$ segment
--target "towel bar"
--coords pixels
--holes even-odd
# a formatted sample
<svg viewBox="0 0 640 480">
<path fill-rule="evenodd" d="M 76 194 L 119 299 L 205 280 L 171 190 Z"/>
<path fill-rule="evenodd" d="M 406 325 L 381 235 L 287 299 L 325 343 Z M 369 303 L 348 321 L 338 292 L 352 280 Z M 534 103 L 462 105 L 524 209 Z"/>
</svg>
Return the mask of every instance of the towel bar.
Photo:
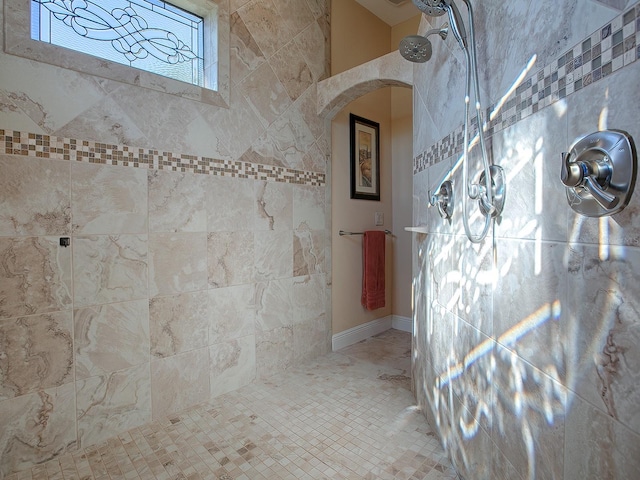
<svg viewBox="0 0 640 480">
<path fill-rule="evenodd" d="M 362 235 L 365 233 L 363 232 L 349 232 L 342 230 L 340 230 L 339 233 L 340 236 L 349 235 Z M 392 235 L 392 232 L 389 230 L 384 230 L 384 233 L 388 235 Z"/>
</svg>

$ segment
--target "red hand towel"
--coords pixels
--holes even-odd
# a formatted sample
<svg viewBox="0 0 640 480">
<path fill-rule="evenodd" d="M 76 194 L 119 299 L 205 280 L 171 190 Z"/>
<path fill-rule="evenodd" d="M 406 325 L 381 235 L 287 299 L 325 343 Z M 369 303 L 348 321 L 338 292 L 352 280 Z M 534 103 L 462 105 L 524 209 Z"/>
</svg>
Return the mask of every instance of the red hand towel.
<svg viewBox="0 0 640 480">
<path fill-rule="evenodd" d="M 364 307 L 369 310 L 374 310 L 385 306 L 385 232 L 381 231 L 365 231 L 363 242 L 363 284 L 361 302 Z"/>
</svg>

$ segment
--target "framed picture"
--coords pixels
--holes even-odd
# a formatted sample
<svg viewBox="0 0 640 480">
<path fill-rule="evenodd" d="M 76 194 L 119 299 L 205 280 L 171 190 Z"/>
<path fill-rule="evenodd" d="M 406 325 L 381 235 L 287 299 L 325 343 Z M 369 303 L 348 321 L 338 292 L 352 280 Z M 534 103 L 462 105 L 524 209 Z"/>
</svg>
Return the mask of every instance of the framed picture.
<svg viewBox="0 0 640 480">
<path fill-rule="evenodd" d="M 379 148 L 379 124 L 350 113 L 350 150 L 351 194 L 352 199 L 380 200 L 380 171 Z"/>
</svg>

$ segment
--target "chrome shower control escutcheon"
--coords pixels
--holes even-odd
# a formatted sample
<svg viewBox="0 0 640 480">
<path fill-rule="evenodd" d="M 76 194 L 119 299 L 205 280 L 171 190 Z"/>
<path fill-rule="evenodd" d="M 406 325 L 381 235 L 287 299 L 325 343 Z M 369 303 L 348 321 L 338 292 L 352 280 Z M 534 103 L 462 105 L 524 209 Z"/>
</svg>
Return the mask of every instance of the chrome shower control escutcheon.
<svg viewBox="0 0 640 480">
<path fill-rule="evenodd" d="M 430 202 L 432 206 L 437 206 L 439 214 L 443 219 L 447 219 L 451 218 L 453 211 L 453 204 L 454 200 L 453 185 L 451 181 L 447 180 L 442 183 L 438 192 L 431 195 Z"/>
<path fill-rule="evenodd" d="M 637 170 L 637 157 L 632 138 L 625 132 L 614 130 L 606 130 L 588 135 L 577 141 L 568 153 L 562 153 L 561 181 L 567 187 L 566 192 L 569 204 L 574 211 L 585 216 L 598 217 L 619 213 L 629 202 L 634 188 Z"/>
</svg>

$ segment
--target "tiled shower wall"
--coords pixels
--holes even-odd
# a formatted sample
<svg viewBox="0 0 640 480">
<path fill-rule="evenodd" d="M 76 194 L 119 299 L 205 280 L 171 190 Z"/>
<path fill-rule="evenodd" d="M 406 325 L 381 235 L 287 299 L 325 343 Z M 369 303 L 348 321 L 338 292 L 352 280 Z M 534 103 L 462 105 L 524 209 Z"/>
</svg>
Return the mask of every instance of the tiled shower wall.
<svg viewBox="0 0 640 480">
<path fill-rule="evenodd" d="M 113 435 L 250 383 L 302 360 L 325 353 L 330 347 L 330 293 L 327 267 L 326 160 L 328 152 L 323 120 L 316 115 L 316 83 L 328 74 L 329 3 L 322 0 L 231 0 L 228 4 L 230 72 L 229 108 L 222 108 L 0 53 L 0 426 L 0 477 L 69 450 L 100 442 Z M 60 246 L 61 237 L 71 239 L 70 247 Z"/>
<path fill-rule="evenodd" d="M 507 189 L 505 210 L 482 244 L 473 244 L 465 238 L 459 200 L 450 223 L 441 219 L 436 210 L 427 208 L 429 193 L 455 165 L 460 155 L 464 83 L 464 59 L 454 41 L 435 42 L 431 61 L 414 69 L 414 225 L 427 225 L 429 235 L 414 234 L 414 387 L 418 402 L 440 437 L 460 474 L 467 479 L 640 479 L 640 282 L 640 197 L 637 188 L 629 206 L 615 217 L 583 218 L 569 208 L 559 176 L 561 156 L 577 138 L 601 129 L 623 129 L 640 143 L 640 49 L 640 8 L 636 2 L 583 1 L 541 2 L 487 0 L 475 3 L 479 72 L 488 114 L 493 114 L 488 131 L 490 160 L 506 169 Z M 484 223 L 475 204 L 470 206 L 473 232 L 479 233 Z M 462 199 L 461 168 L 449 176 L 454 182 L 456 199 Z M 471 178 L 478 180 L 478 147 L 472 151 Z M 440 24 L 439 19 L 422 18 L 421 32 Z"/>
</svg>

